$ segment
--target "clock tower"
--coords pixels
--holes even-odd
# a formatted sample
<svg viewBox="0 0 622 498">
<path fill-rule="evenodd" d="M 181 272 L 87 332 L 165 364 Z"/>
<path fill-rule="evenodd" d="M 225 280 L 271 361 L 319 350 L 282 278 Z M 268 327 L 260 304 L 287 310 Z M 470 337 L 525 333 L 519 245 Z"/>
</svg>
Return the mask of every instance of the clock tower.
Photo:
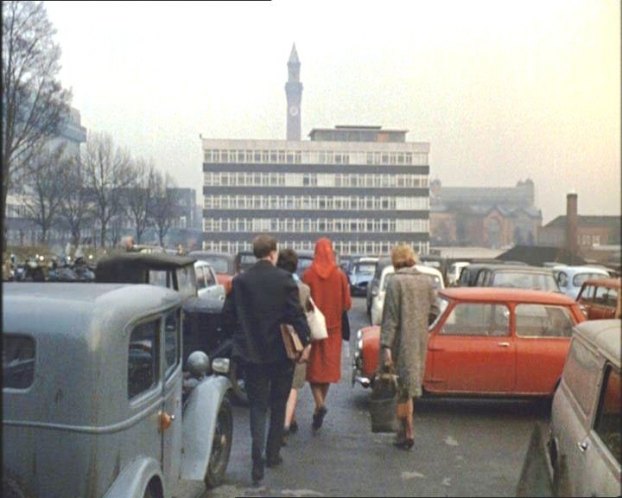
<svg viewBox="0 0 622 498">
<path fill-rule="evenodd" d="M 303 87 L 300 81 L 300 63 L 296 49 L 295 43 L 292 48 L 288 62 L 288 80 L 285 86 L 287 101 L 287 140 L 301 140 L 301 111 L 300 107 Z"/>
</svg>

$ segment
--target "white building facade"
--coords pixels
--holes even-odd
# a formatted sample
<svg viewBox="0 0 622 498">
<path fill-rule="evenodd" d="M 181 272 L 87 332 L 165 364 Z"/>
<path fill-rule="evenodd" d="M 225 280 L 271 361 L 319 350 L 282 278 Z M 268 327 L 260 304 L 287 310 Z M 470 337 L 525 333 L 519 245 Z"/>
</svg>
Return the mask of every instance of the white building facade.
<svg viewBox="0 0 622 498">
<path fill-rule="evenodd" d="M 405 141 L 406 130 L 383 130 L 378 126 L 338 126 L 333 129 L 313 129 L 309 141 L 208 139 L 203 138 L 203 249 L 231 253 L 251 249 L 253 237 L 259 233 L 270 233 L 276 237 L 281 247 L 291 247 L 297 250 L 312 250 L 318 237 L 327 237 L 332 240 L 336 251 L 343 255 L 365 254 L 386 256 L 397 243 L 408 243 L 421 254 L 428 254 L 429 247 L 429 143 Z"/>
</svg>

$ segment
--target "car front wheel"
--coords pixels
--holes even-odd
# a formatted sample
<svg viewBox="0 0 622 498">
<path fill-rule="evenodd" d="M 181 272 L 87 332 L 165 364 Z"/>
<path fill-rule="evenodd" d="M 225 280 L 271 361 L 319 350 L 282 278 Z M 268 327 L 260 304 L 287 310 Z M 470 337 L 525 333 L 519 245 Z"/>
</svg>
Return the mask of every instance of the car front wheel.
<svg viewBox="0 0 622 498">
<path fill-rule="evenodd" d="M 214 431 L 212 446 L 208 467 L 204 479 L 205 483 L 208 488 L 213 488 L 221 484 L 224 478 L 230 455 L 232 445 L 233 427 L 233 420 L 232 409 L 229 396 L 225 396 L 218 411 L 216 423 Z"/>
</svg>

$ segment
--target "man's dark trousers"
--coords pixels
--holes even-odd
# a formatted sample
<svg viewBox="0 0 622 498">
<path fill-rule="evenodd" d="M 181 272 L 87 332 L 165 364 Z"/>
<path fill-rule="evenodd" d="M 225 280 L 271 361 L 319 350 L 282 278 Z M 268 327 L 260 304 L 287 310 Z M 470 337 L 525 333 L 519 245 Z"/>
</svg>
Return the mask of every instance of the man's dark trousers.
<svg viewBox="0 0 622 498">
<path fill-rule="evenodd" d="M 261 364 L 251 363 L 245 363 L 245 383 L 249 402 L 250 420 L 250 426 L 252 441 L 252 461 L 259 461 L 262 457 L 264 443 L 266 448 L 266 457 L 269 462 L 277 458 L 280 450 L 284 424 L 286 403 L 290 392 L 293 378 L 294 363 L 288 360 L 283 362 Z M 268 407 L 270 411 L 270 419 L 267 442 L 266 439 L 266 421 Z"/>
</svg>

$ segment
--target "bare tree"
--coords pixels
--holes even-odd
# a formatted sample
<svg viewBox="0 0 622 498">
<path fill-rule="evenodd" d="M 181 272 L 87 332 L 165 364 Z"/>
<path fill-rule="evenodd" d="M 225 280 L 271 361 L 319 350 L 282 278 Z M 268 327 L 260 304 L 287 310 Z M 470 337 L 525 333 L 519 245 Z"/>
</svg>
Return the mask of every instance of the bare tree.
<svg viewBox="0 0 622 498">
<path fill-rule="evenodd" d="M 73 157 L 68 161 L 64 172 L 66 184 L 66 190 L 61 198 L 61 202 L 58 213 L 59 220 L 69 229 L 71 236 L 71 242 L 76 248 L 81 241 L 82 230 L 85 224 L 94 217 L 92 198 L 87 188 L 84 170 L 79 157 Z"/>
<path fill-rule="evenodd" d="M 94 134 L 88 138 L 82 161 L 87 187 L 94 203 L 95 217 L 100 227 L 100 246 L 105 248 L 107 231 L 112 219 L 123 214 L 125 207 L 123 203 L 124 191 L 128 186 L 131 178 L 130 157 L 129 153 L 115 146 L 110 136 L 106 134 Z"/>
<path fill-rule="evenodd" d="M 6 220 L 6 204 L 8 193 L 14 184 L 19 182 L 19 178 L 25 168 L 40 151 L 47 140 L 56 135 L 58 129 L 67 113 L 71 95 L 69 91 L 63 89 L 57 78 L 61 50 L 53 40 L 55 30 L 49 21 L 43 2 L 17 1 L 2 1 L 2 191 L 0 213 L 2 220 Z M 3 250 L 7 234 L 3 233 Z"/>
<path fill-rule="evenodd" d="M 41 231 L 39 242 L 46 245 L 49 231 L 56 224 L 61 202 L 66 190 L 65 175 L 66 162 L 63 158 L 65 146 L 62 144 L 53 149 L 44 148 L 39 155 L 33 158 L 26 167 L 24 177 L 24 192 L 28 194 L 25 198 L 25 205 L 26 217 L 40 227 Z"/>
<path fill-rule="evenodd" d="M 150 213 L 149 209 L 152 203 L 156 179 L 156 171 L 152 162 L 148 163 L 141 159 L 136 161 L 134 169 L 134 174 L 127 191 L 128 197 L 126 203 L 128 214 L 134 224 L 136 237 L 135 240 L 137 244 L 141 244 L 141 239 L 148 226 L 150 219 Z"/>
<path fill-rule="evenodd" d="M 177 215 L 177 209 L 179 202 L 179 196 L 175 187 L 175 183 L 172 177 L 167 173 L 163 176 L 159 171 L 155 174 L 153 190 L 154 194 L 151 206 L 151 216 L 155 226 L 158 236 L 160 245 L 164 247 L 164 239 L 168 231 L 171 227 Z"/>
</svg>

